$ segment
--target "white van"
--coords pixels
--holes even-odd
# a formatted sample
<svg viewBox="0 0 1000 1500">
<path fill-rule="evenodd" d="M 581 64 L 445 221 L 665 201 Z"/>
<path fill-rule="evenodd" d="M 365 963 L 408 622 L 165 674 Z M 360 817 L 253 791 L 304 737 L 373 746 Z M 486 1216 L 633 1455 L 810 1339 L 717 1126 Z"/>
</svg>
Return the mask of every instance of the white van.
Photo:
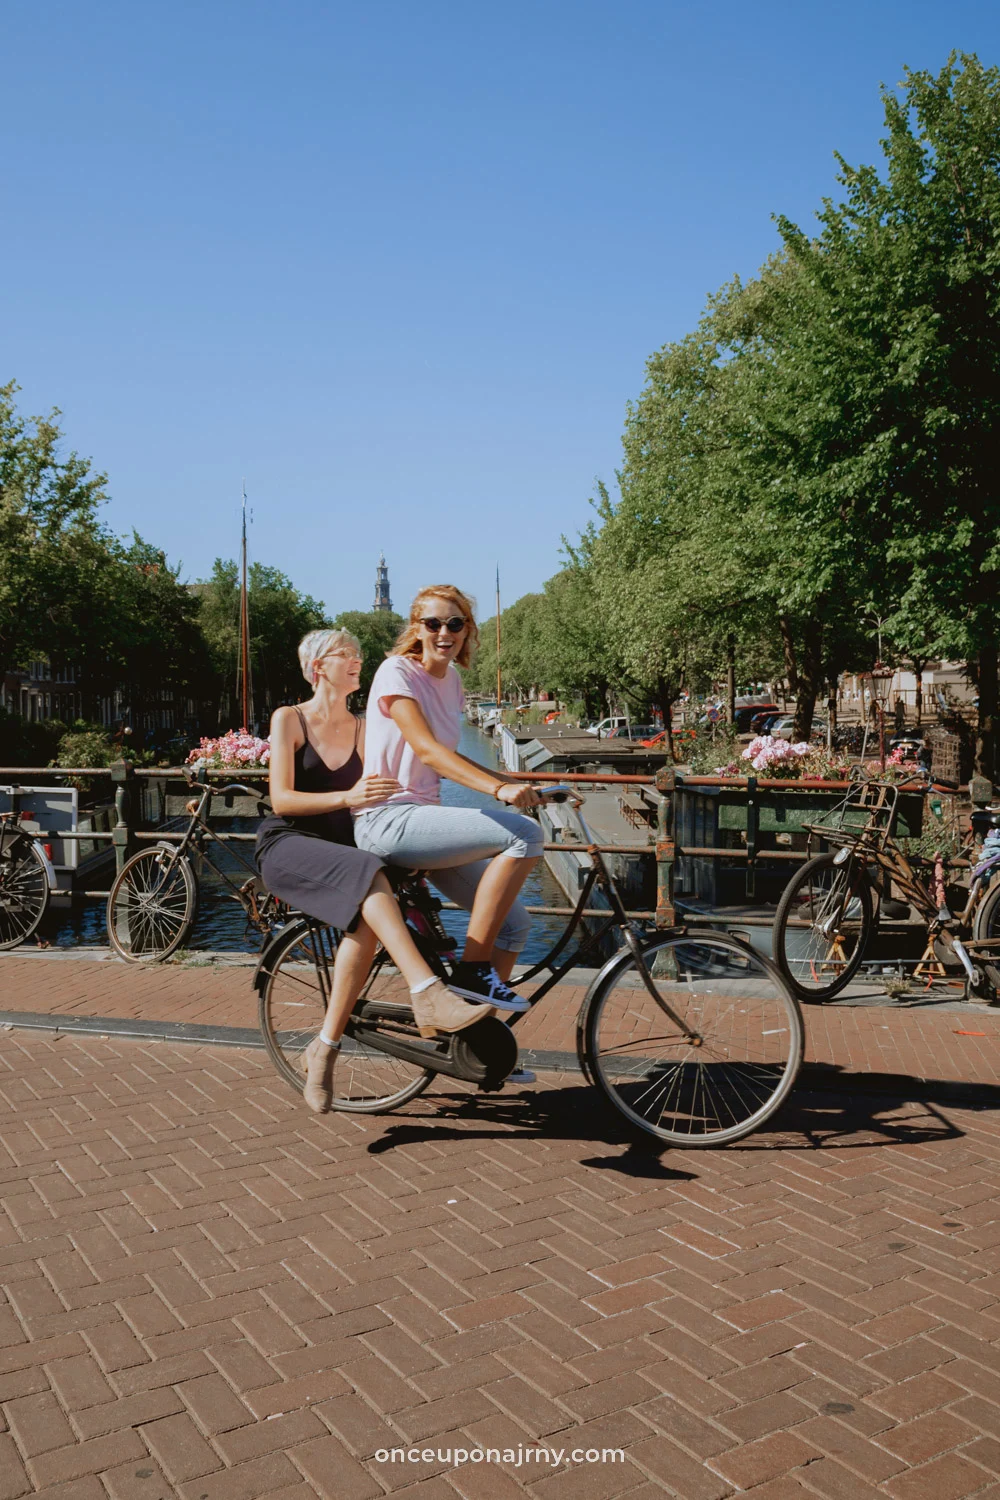
<svg viewBox="0 0 1000 1500">
<path fill-rule="evenodd" d="M 587 728 L 585 733 L 601 738 L 607 737 L 612 729 L 627 729 L 628 721 L 625 716 L 610 716 Z"/>
</svg>

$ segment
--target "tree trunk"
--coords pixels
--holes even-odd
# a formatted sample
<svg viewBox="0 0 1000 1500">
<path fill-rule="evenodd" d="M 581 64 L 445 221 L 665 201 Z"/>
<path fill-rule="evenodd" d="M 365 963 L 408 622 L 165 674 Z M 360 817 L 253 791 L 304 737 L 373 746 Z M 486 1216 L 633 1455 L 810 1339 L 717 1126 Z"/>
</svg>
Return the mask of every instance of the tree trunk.
<svg viewBox="0 0 1000 1500">
<path fill-rule="evenodd" d="M 923 693 L 923 673 L 927 664 L 927 659 L 913 658 L 913 666 L 916 683 L 916 723 L 919 727 L 922 723 Z"/>
<path fill-rule="evenodd" d="M 822 627 L 817 619 L 810 619 L 804 629 L 801 662 L 797 675 L 796 705 L 793 734 L 795 741 L 808 742 L 811 730 L 815 703 L 822 687 Z"/>
<path fill-rule="evenodd" d="M 666 679 L 661 678 L 657 679 L 657 690 L 655 696 L 655 703 L 662 713 L 665 738 L 665 748 L 669 763 L 673 763 L 675 758 L 674 751 L 674 743 L 672 731 L 672 704 L 678 698 L 682 689 L 683 683 L 674 684 L 668 683 Z"/>
<path fill-rule="evenodd" d="M 995 639 L 983 645 L 979 654 L 977 671 L 979 695 L 978 724 L 976 747 L 975 767 L 978 774 L 993 782 L 997 779 L 998 650 Z"/>
<path fill-rule="evenodd" d="M 798 674 L 797 659 L 790 621 L 787 616 L 781 615 L 779 619 L 779 626 L 782 640 L 786 679 L 788 683 L 789 693 L 792 697 L 796 697 L 798 693 Z"/>
<path fill-rule="evenodd" d="M 735 638 L 732 634 L 727 637 L 727 721 L 731 726 L 735 724 L 736 718 L 736 685 L 735 662 Z"/>
</svg>

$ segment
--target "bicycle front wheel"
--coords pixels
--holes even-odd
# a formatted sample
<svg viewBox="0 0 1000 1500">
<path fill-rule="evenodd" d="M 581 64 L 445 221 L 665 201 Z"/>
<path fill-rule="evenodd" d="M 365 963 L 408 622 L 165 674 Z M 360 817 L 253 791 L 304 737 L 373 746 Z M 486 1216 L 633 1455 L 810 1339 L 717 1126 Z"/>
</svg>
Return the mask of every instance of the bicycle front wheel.
<svg viewBox="0 0 1000 1500">
<path fill-rule="evenodd" d="M 780 971 L 800 1000 L 819 1001 L 829 1000 L 844 989 L 860 967 L 874 923 L 871 889 L 864 864 L 849 856 L 844 863 L 835 863 L 839 856 L 829 851 L 806 862 L 794 875 L 780 898 L 773 929 L 773 953 Z"/>
<path fill-rule="evenodd" d="M 745 1137 L 774 1114 L 793 1087 L 803 1055 L 803 1023 L 797 1001 L 773 965 L 738 939 L 724 932 L 692 931 L 654 939 L 641 952 L 659 998 L 650 993 L 631 953 L 622 954 L 602 971 L 585 1002 L 581 1023 L 581 1064 L 609 1101 L 632 1125 L 674 1146 L 721 1146 Z"/>
<path fill-rule="evenodd" d="M 196 912 L 197 894 L 195 879 L 188 859 L 168 848 L 155 847 L 139 851 L 124 864 L 110 889 L 106 916 L 109 941 L 115 952 L 130 963 L 161 962 L 180 948 L 190 932 Z"/>
<path fill-rule="evenodd" d="M 280 1076 L 300 1093 L 303 1088 L 306 1070 L 304 1051 L 320 1029 L 324 1019 L 338 941 L 333 928 L 296 922 L 278 939 L 267 955 L 267 977 L 260 995 L 259 1017 L 266 1048 Z M 350 1022 L 334 1068 L 332 1109 L 375 1114 L 397 1108 L 423 1092 L 434 1073 L 386 1053 L 355 1036 Z M 379 952 L 358 1004 L 359 1011 L 367 1001 L 402 1005 L 412 1022 L 407 986 L 383 952 Z"/>
<path fill-rule="evenodd" d="M 32 936 L 41 922 L 48 905 L 50 892 L 46 863 L 34 840 L 23 834 L 0 838 L 0 950 L 15 948 Z"/>
</svg>

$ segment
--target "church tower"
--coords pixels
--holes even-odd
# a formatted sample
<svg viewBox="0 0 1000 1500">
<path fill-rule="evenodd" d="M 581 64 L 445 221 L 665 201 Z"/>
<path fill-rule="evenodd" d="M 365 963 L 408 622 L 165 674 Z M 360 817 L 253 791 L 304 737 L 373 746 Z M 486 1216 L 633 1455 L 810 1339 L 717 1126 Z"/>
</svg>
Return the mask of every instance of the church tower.
<svg viewBox="0 0 1000 1500">
<path fill-rule="evenodd" d="M 383 552 L 381 552 L 377 569 L 373 612 L 389 612 L 393 609 L 389 589 L 388 571 Z"/>
</svg>

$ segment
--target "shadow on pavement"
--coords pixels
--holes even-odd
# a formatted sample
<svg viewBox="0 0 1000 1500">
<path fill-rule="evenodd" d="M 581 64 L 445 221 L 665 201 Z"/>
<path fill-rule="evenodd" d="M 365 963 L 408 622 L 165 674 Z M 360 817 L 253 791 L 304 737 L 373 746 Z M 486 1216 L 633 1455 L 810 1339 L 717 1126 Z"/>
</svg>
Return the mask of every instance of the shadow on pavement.
<svg viewBox="0 0 1000 1500">
<path fill-rule="evenodd" d="M 942 1107 L 982 1111 L 1000 1108 L 1000 1087 L 976 1082 L 918 1078 L 907 1074 L 855 1072 L 833 1064 L 812 1063 L 804 1066 L 796 1088 L 778 1115 L 742 1145 L 790 1150 L 802 1145 L 815 1148 L 929 1143 L 961 1138 L 965 1132 L 942 1112 Z"/>
<path fill-rule="evenodd" d="M 517 1096 L 475 1095 L 459 1100 L 446 1096 L 439 1100 L 431 1118 L 389 1125 L 381 1136 L 366 1147 L 371 1155 L 427 1141 L 439 1142 L 451 1139 L 465 1143 L 477 1140 L 505 1139 L 516 1142 L 533 1139 L 590 1142 L 626 1147 L 622 1155 L 581 1158 L 581 1164 L 634 1177 L 663 1181 L 696 1179 L 697 1173 L 666 1167 L 660 1159 L 670 1147 L 652 1137 L 633 1135 L 619 1115 L 586 1084 Z M 481 1122 L 477 1125 L 450 1126 L 448 1122 Z"/>
<path fill-rule="evenodd" d="M 800 1150 L 870 1148 L 883 1145 L 934 1143 L 961 1138 L 965 1132 L 942 1112 L 942 1107 L 981 1111 L 1000 1108 L 1000 1086 L 947 1080 L 922 1079 L 903 1074 L 854 1072 L 835 1065 L 814 1063 L 804 1067 L 797 1088 L 775 1117 L 755 1133 L 726 1150 Z M 367 1149 L 373 1155 L 425 1141 L 509 1139 L 569 1140 L 625 1147 L 622 1154 L 581 1158 L 582 1165 L 652 1180 L 691 1179 L 698 1174 L 664 1165 L 662 1157 L 679 1149 L 630 1131 L 626 1123 L 590 1086 L 577 1085 L 512 1096 L 480 1095 L 426 1099 L 433 1112 L 422 1119 L 391 1124 Z"/>
</svg>

